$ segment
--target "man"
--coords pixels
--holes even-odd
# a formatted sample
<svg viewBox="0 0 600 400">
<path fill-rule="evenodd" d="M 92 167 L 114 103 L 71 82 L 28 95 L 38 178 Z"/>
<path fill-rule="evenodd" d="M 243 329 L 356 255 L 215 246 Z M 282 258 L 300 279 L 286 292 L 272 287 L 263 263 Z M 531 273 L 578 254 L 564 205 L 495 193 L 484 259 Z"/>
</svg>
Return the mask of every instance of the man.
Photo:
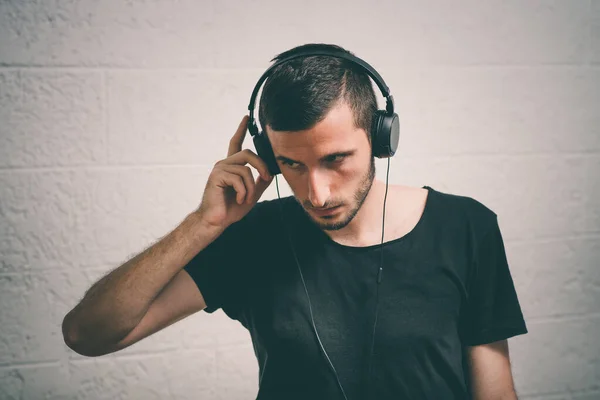
<svg viewBox="0 0 600 400">
<path fill-rule="evenodd" d="M 257 202 L 272 180 L 266 162 L 250 150 L 241 150 L 249 118 L 244 117 L 230 142 L 228 157 L 216 163 L 206 185 L 201 205 L 166 237 L 95 284 L 80 304 L 65 317 L 63 328 L 66 344 L 83 355 L 95 356 L 119 350 L 199 310 L 211 313 L 220 308 L 250 331 L 259 367 L 259 399 L 515 399 L 506 339 L 527 332 L 507 262 L 496 213 L 472 198 L 439 192 L 428 186 L 421 188 L 385 184 L 376 179 L 370 132 L 377 101 L 367 74 L 343 60 L 325 55 L 296 58 L 277 67 L 266 81 L 258 113 L 281 172 L 295 195 L 280 199 Z M 276 56 L 275 61 L 299 51 L 328 48 L 347 51 L 337 46 L 315 44 L 300 46 Z M 255 180 L 247 163 L 261 175 Z"/>
</svg>

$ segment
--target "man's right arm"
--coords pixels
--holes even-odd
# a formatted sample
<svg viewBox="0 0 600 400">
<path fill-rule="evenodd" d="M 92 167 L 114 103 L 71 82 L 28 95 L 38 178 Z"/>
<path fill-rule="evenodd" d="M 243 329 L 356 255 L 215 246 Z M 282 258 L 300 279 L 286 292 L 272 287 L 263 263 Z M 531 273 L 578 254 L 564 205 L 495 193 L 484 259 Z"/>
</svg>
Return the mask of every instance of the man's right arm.
<svg viewBox="0 0 600 400">
<path fill-rule="evenodd" d="M 62 327 L 65 343 L 77 353 L 88 356 L 99 356 L 122 349 L 206 307 L 204 299 L 193 280 L 183 268 L 194 256 L 205 248 L 221 234 L 222 230 L 204 223 L 199 212 L 192 212 L 171 232 L 147 249 L 111 272 L 93 285 L 87 292 L 78 305 L 65 316 Z"/>
<path fill-rule="evenodd" d="M 208 178 L 201 203 L 197 210 L 188 215 L 178 227 L 152 246 L 111 272 L 92 286 L 78 305 L 65 316 L 62 326 L 63 336 L 66 344 L 77 353 L 88 356 L 99 356 L 122 349 L 183 318 L 206 307 L 206 303 L 195 282 L 184 268 L 196 255 L 214 241 L 232 224 L 242 219 L 256 204 L 272 180 L 267 165 L 258 155 L 247 149 L 241 150 L 249 118 L 245 114 L 230 142 L 227 157 L 216 163 Z M 260 177 L 255 180 L 247 163 L 259 171 Z"/>
</svg>

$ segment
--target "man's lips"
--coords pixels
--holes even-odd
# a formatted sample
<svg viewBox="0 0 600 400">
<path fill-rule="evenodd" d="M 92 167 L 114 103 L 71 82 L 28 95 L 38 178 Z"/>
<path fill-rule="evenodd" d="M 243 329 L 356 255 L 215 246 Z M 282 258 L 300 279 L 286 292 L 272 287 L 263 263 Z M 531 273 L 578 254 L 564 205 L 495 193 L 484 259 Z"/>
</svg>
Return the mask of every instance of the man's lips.
<svg viewBox="0 0 600 400">
<path fill-rule="evenodd" d="M 339 205 L 334 207 L 325 209 L 311 209 L 312 212 L 320 216 L 333 214 L 334 213 L 338 210 L 340 206 Z"/>
</svg>

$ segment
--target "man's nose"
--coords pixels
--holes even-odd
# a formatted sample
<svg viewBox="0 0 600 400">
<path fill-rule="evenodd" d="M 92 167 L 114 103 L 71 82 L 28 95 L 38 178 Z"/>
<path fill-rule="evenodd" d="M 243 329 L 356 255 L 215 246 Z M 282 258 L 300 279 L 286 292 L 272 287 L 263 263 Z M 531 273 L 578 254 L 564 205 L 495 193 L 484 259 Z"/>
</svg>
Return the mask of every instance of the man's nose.
<svg viewBox="0 0 600 400">
<path fill-rule="evenodd" d="M 314 208 L 319 208 L 324 207 L 326 202 L 329 197 L 329 192 L 328 183 L 324 175 L 319 173 L 317 170 L 313 172 L 309 173 L 308 188 L 308 197 L 311 203 Z"/>
</svg>

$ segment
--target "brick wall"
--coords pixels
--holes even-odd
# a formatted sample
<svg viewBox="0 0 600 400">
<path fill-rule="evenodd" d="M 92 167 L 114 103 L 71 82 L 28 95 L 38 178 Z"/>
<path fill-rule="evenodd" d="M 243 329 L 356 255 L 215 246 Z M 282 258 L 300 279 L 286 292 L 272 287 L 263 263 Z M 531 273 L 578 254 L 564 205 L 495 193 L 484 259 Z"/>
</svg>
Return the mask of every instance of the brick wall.
<svg viewBox="0 0 600 400">
<path fill-rule="evenodd" d="M 62 1 L 4 0 L 0 4 L 0 399 L 252 399 L 258 388 L 258 368 L 247 331 L 221 313 L 197 313 L 120 352 L 97 358 L 80 357 L 63 344 L 61 320 L 93 282 L 170 231 L 198 204 L 211 166 L 226 154 L 228 142 L 247 106 L 253 86 L 275 54 L 302 43 L 322 42 L 342 45 L 377 68 L 393 92 L 401 122 L 400 151 L 391 161 L 390 181 L 475 197 L 498 213 L 512 272 L 530 333 L 510 340 L 514 376 L 520 399 L 600 399 L 600 50 L 600 0 L 460 1 L 307 1 L 290 4 L 271 0 L 246 3 L 239 1 Z M 378 178 L 385 179 L 386 161 L 377 160 Z M 263 198 L 277 197 L 273 184 Z"/>
</svg>

